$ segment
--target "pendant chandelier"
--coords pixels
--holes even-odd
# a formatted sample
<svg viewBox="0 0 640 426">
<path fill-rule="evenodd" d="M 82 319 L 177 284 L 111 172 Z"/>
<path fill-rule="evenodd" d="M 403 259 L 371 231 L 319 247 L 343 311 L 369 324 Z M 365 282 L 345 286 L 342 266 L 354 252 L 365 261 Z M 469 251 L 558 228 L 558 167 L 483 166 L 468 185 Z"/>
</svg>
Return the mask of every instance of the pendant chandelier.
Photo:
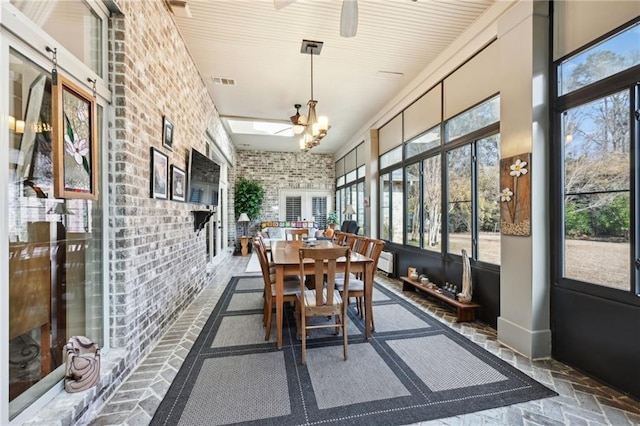
<svg viewBox="0 0 640 426">
<path fill-rule="evenodd" d="M 311 60 L 311 97 L 307 104 L 308 106 L 308 113 L 306 119 L 306 127 L 300 139 L 300 150 L 307 151 L 319 144 L 321 139 L 326 135 L 329 128 L 327 116 L 318 116 L 316 110 L 317 100 L 314 100 L 313 87 L 313 55 L 319 55 L 323 45 L 323 42 L 303 40 L 302 44 L 301 53 L 309 53 Z"/>
</svg>

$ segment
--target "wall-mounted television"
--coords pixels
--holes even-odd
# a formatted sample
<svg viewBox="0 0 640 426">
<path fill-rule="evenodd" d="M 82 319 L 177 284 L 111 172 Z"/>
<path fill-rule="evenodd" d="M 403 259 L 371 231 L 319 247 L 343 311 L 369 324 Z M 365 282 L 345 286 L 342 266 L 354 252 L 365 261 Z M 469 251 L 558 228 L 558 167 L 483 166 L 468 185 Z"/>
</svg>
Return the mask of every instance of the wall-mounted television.
<svg viewBox="0 0 640 426">
<path fill-rule="evenodd" d="M 194 149 L 191 152 L 189 166 L 189 189 L 188 202 L 214 206 L 218 206 L 218 197 L 220 176 L 221 170 L 220 165 Z"/>
</svg>

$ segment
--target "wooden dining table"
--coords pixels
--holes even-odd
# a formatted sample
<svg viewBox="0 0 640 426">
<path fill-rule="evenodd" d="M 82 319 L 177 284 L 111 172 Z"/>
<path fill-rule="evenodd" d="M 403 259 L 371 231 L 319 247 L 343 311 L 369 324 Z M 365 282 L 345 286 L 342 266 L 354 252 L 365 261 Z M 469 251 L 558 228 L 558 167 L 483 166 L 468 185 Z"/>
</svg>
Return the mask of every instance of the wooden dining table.
<svg viewBox="0 0 640 426">
<path fill-rule="evenodd" d="M 305 241 L 285 241 L 279 240 L 271 242 L 271 252 L 272 262 L 275 266 L 276 278 L 276 312 L 277 348 L 282 348 L 283 302 L 284 277 L 290 275 L 300 275 L 299 256 L 299 249 L 304 247 Z M 372 310 L 373 270 L 373 259 L 352 251 L 350 262 L 350 273 L 362 273 L 365 286 L 365 334 L 367 339 L 371 337 L 372 327 L 371 314 Z M 318 240 L 308 244 L 318 248 L 331 248 L 340 246 L 330 241 Z M 314 274 L 314 263 L 310 261 L 305 266 L 304 273 Z M 343 272 L 346 262 L 339 259 L 337 263 L 337 272 Z"/>
</svg>

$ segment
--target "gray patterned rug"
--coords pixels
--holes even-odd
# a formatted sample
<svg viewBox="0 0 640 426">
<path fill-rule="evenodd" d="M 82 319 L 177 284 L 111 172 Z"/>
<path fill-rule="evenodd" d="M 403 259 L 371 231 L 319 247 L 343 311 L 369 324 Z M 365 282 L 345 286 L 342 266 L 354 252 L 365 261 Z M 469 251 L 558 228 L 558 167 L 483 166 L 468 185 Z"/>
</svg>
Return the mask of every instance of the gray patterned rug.
<svg viewBox="0 0 640 426">
<path fill-rule="evenodd" d="M 314 329 L 308 339 L 306 367 L 300 364 L 300 342 L 295 339 L 295 322 L 292 308 L 286 310 L 282 351 L 275 347 L 275 324 L 269 342 L 264 341 L 264 328 L 262 324 L 262 277 L 233 277 L 187 357 L 152 420 L 151 425 L 310 425 L 315 424 L 398 425 L 454 416 L 526 401 L 553 396 L 557 394 L 434 319 L 413 305 L 377 284 L 374 291 L 375 331 L 371 340 L 364 339 L 364 322 L 351 311 L 349 321 L 349 360 L 344 362 L 342 354 L 342 337 L 333 335 L 331 329 Z"/>
</svg>

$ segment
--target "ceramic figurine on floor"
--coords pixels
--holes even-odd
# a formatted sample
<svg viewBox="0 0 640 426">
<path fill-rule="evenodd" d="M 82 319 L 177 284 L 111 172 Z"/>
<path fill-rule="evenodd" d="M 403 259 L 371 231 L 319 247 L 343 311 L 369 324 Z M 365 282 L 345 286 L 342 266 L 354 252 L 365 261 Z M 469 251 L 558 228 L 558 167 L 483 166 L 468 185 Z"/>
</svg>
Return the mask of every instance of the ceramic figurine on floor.
<svg viewBox="0 0 640 426">
<path fill-rule="evenodd" d="M 462 291 L 457 295 L 459 300 L 462 302 L 471 302 L 472 298 L 472 285 L 471 270 L 469 258 L 465 249 L 462 249 L 462 263 L 463 267 L 462 278 Z"/>
</svg>

